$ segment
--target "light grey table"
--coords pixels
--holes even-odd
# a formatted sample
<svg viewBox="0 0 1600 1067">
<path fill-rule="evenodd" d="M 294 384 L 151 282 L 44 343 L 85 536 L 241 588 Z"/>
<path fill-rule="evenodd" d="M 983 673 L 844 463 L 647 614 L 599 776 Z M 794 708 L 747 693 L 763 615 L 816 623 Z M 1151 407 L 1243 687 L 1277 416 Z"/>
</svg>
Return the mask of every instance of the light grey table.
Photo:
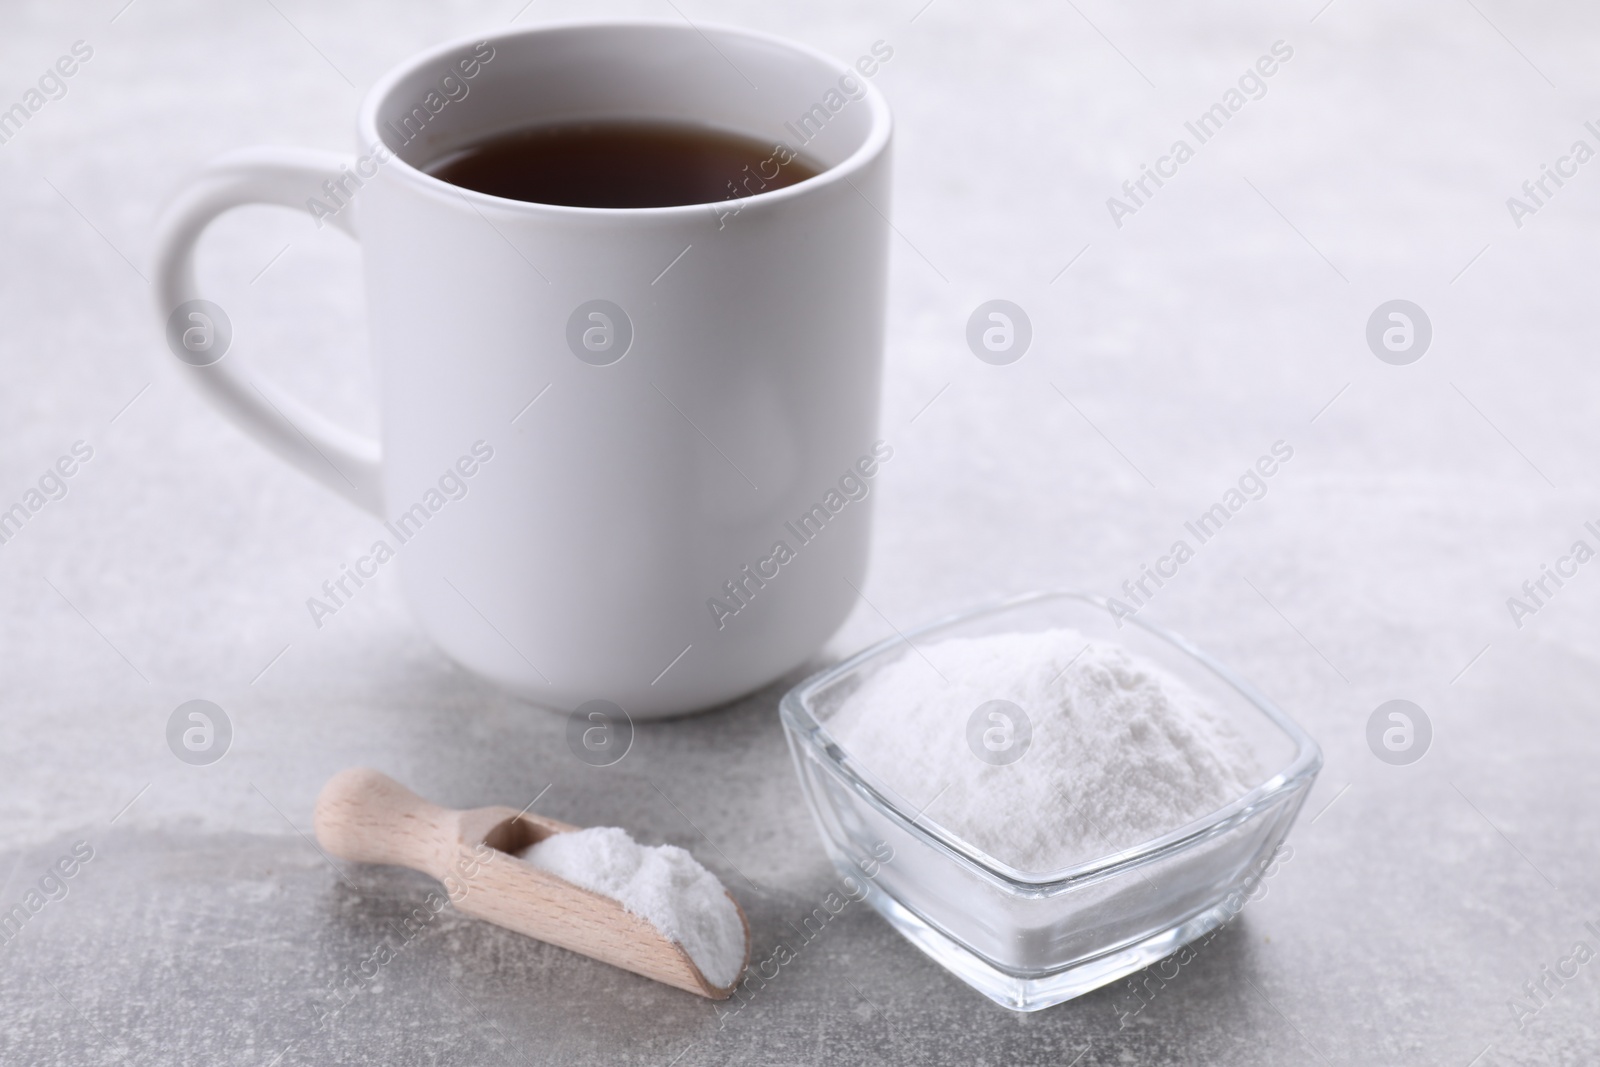
<svg viewBox="0 0 1600 1067">
<path fill-rule="evenodd" d="M 7 1063 L 293 1063 L 1520 1064 L 1592 1061 L 1600 1027 L 1600 963 L 1561 962 L 1600 925 L 1600 732 L 1595 725 L 1600 563 L 1586 563 L 1530 616 L 1513 621 L 1506 602 L 1600 519 L 1593 319 L 1600 162 L 1560 163 L 1600 114 L 1592 7 L 1477 0 L 1394 9 L 1368 0 L 1212 4 L 1180 13 L 1152 4 L 822 3 L 780 11 L 712 2 L 429 4 L 18 0 L 0 12 L 0 107 L 9 107 L 80 39 L 94 55 L 0 147 L 0 506 L 10 506 L 79 440 L 94 454 L 0 551 L 0 909 L 22 904 L 77 842 L 91 855 L 0 949 L 0 1061 Z M 749 912 L 758 953 L 815 904 L 830 876 L 794 783 L 774 709 L 785 683 L 693 720 L 641 727 L 627 760 L 600 772 L 568 755 L 560 717 L 501 695 L 455 669 L 419 635 L 387 577 L 318 631 L 303 600 L 370 538 L 372 523 L 261 453 L 196 400 L 163 364 L 144 274 L 153 220 L 186 171 L 214 153 L 259 141 L 348 148 L 359 91 L 410 51 L 476 28 L 585 15 L 679 18 L 756 25 L 852 58 L 881 38 L 896 50 L 878 78 L 898 113 L 894 257 L 883 433 L 898 449 L 876 491 L 875 560 L 866 598 L 817 664 L 950 609 L 1048 584 L 1114 593 L 1278 439 L 1295 456 L 1147 608 L 1249 676 L 1319 736 L 1328 763 L 1264 898 L 1143 999 L 1122 983 L 1033 1016 L 1007 1013 L 965 988 L 854 904 L 738 1014 L 446 912 L 319 1028 L 338 990 L 429 888 L 423 877 L 327 865 L 307 840 L 315 791 L 339 767 L 371 763 L 450 805 L 539 800 L 541 812 L 684 845 L 727 881 Z M 203 245 L 202 269 L 245 337 L 236 354 L 342 417 L 372 426 L 356 248 L 292 213 L 257 210 L 228 217 Z M 1108 204 L 1280 40 L 1294 55 L 1118 227 Z M 975 360 L 962 341 L 967 315 L 994 296 L 1020 303 L 1036 329 L 1027 358 L 1002 369 Z M 235 736 L 221 763 L 191 768 L 166 748 L 167 716 L 194 697 L 226 708 Z M 1395 697 L 1425 708 L 1434 738 L 1420 762 L 1390 767 L 1367 748 L 1367 717 Z M 1364 338 L 1374 308 L 1401 297 L 1426 309 L 1434 339 L 1419 363 L 1381 363 Z M 1521 189 L 1545 163 L 1569 173 L 1532 202 Z"/>
</svg>

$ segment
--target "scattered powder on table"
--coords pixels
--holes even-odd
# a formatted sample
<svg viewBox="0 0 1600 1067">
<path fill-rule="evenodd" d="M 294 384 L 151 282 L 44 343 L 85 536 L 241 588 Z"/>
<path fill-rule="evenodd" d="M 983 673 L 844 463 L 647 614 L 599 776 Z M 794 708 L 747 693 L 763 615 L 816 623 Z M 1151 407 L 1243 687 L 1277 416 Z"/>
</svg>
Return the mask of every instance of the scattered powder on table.
<svg viewBox="0 0 1600 1067">
<path fill-rule="evenodd" d="M 738 977 L 745 960 L 745 930 L 737 908 L 720 881 L 680 846 L 640 846 L 620 827 L 595 827 L 553 835 L 521 851 L 520 858 L 569 882 L 620 902 L 627 911 L 648 921 L 682 947 L 712 986 L 727 987 Z"/>
<path fill-rule="evenodd" d="M 905 656 L 872 673 L 825 724 L 842 748 L 914 806 L 928 805 L 924 816 L 1006 865 L 1030 873 L 1049 873 L 1155 839 L 1225 805 L 1257 785 L 1257 761 L 1241 734 L 1200 695 L 1148 660 L 1112 643 L 1090 640 L 1070 629 L 948 639 Z M 978 758 L 968 740 L 968 722 L 983 703 L 1007 700 L 1023 709 L 1033 732 L 1020 760 L 997 765 Z"/>
</svg>

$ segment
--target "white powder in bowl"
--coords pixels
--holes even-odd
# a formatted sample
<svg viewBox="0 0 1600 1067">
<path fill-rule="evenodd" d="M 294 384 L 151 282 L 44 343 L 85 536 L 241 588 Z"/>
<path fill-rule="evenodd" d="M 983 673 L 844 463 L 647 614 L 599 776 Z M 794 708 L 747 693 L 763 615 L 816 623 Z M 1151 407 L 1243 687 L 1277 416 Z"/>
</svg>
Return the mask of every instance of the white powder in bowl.
<svg viewBox="0 0 1600 1067">
<path fill-rule="evenodd" d="M 1229 803 L 1257 783 L 1257 761 L 1241 735 L 1204 698 L 1148 660 L 1112 643 L 1090 640 L 1071 629 L 950 639 L 923 648 L 924 656 L 909 653 L 866 677 L 825 725 L 844 750 L 887 784 L 931 820 L 1005 865 L 1030 873 L 1049 873 L 1153 840 Z M 1010 701 L 1024 713 L 1032 732 L 1020 759 L 1009 763 L 986 762 L 968 741 L 969 722 L 981 705 L 997 700 Z M 978 717 L 996 745 L 1022 738 L 1020 724 L 989 719 L 987 711 Z"/>
<path fill-rule="evenodd" d="M 552 835 L 518 853 L 521 859 L 578 886 L 619 901 L 627 911 L 650 922 L 669 939 L 682 947 L 711 985 L 724 989 L 737 978 L 745 960 L 745 930 L 739 912 L 720 880 L 683 849 L 673 845 L 640 846 L 620 827 L 596 827 Z"/>
</svg>

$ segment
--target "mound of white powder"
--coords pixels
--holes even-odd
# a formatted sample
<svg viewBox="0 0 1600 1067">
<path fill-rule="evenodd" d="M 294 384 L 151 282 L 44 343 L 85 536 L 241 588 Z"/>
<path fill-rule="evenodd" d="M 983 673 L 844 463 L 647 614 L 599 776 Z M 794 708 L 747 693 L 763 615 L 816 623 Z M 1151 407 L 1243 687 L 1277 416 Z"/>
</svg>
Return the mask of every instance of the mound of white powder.
<svg viewBox="0 0 1600 1067">
<path fill-rule="evenodd" d="M 619 901 L 627 911 L 650 922 L 669 939 L 681 946 L 712 985 L 725 988 L 737 978 L 745 961 L 745 931 L 739 912 L 720 881 L 685 850 L 673 845 L 640 846 L 620 827 L 596 827 L 552 835 L 520 852 L 520 858 L 571 883 Z"/>
<path fill-rule="evenodd" d="M 1148 660 L 1112 643 L 1088 640 L 1076 631 L 1061 629 L 947 640 L 907 654 L 867 677 L 825 724 L 843 749 L 931 820 L 1006 865 L 1030 873 L 1048 873 L 1155 839 L 1227 804 L 1256 784 L 1257 762 L 1241 735 L 1201 696 Z M 986 762 L 969 741 L 969 722 L 982 704 L 1009 700 L 1025 714 L 1032 733 L 1021 758 L 1009 763 Z M 978 717 L 995 744 L 1016 743 L 1024 731 L 984 713 Z"/>
</svg>

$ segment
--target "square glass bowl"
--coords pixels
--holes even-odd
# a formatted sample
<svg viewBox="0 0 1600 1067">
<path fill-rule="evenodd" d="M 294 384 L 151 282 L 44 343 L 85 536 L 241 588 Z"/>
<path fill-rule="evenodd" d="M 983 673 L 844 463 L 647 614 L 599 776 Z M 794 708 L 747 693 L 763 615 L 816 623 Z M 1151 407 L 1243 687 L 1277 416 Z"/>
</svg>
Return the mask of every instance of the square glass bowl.
<svg viewBox="0 0 1600 1067">
<path fill-rule="evenodd" d="M 870 648 L 796 686 L 781 701 L 781 718 L 804 793 L 829 856 L 840 872 L 869 887 L 865 899 L 903 936 L 958 977 L 1001 1005 L 1021 1012 L 1047 1008 L 1138 971 L 1235 916 L 1289 830 L 1322 764 L 1317 743 L 1253 687 L 1182 638 L 1131 618 L 1115 619 L 1102 598 L 1066 592 L 1038 592 L 946 618 Z M 1113 642 L 1151 660 L 1211 702 L 1246 738 L 1263 769 L 1252 789 L 1216 811 L 1153 840 L 1046 874 L 1022 872 L 990 856 L 925 815 L 829 736 L 828 719 L 871 672 L 942 639 L 1051 629 L 1072 628 L 1091 640 Z"/>
</svg>

